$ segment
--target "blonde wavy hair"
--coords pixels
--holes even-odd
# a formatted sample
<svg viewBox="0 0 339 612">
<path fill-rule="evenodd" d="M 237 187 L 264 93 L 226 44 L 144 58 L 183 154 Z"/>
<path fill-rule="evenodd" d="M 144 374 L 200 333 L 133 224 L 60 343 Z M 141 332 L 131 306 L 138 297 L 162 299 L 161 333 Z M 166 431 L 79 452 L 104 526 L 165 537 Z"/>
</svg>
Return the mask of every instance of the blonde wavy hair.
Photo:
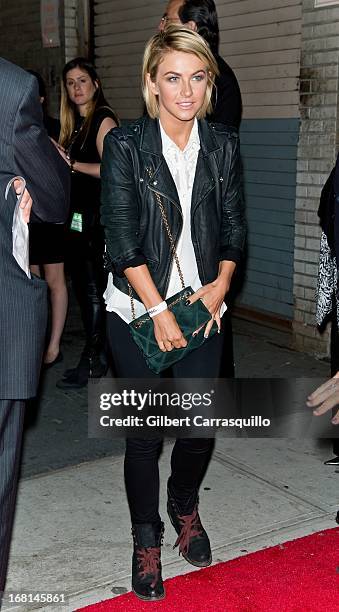
<svg viewBox="0 0 339 612">
<path fill-rule="evenodd" d="M 171 51 L 178 51 L 195 55 L 206 65 L 208 77 L 208 82 L 204 102 L 197 115 L 198 119 L 204 118 L 207 113 L 212 113 L 212 108 L 211 99 L 215 78 L 219 73 L 216 61 L 206 41 L 198 34 L 194 31 L 184 27 L 174 25 L 170 25 L 162 31 L 154 35 L 148 42 L 144 52 L 142 70 L 142 92 L 148 113 L 151 118 L 157 118 L 159 115 L 159 104 L 158 97 L 152 92 L 148 82 L 148 75 L 150 75 L 150 79 L 154 82 L 156 78 L 158 67 L 166 54 Z"/>
</svg>

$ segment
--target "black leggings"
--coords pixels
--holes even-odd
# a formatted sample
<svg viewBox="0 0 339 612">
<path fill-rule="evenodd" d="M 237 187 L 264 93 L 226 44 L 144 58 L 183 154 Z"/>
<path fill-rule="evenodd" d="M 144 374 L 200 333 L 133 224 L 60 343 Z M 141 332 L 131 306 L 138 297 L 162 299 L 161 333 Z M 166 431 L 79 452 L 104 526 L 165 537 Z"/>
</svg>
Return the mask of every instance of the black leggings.
<svg viewBox="0 0 339 612">
<path fill-rule="evenodd" d="M 96 232 L 93 231 L 91 236 L 73 231 L 69 230 L 67 246 L 67 261 L 68 267 L 71 277 L 73 289 L 80 307 L 81 314 L 86 334 L 86 345 L 88 349 L 93 349 L 99 351 L 104 347 L 105 329 L 105 308 L 104 301 L 102 296 L 106 286 L 107 276 L 103 269 L 103 259 L 104 245 L 101 228 Z"/>
<path fill-rule="evenodd" d="M 158 460 L 162 445 L 162 439 L 135 439 L 129 438 L 126 442 L 125 469 L 125 482 L 132 523 L 157 523 L 159 519 L 159 475 Z M 194 509 L 188 506 L 197 492 L 209 462 L 213 447 L 213 439 L 176 439 L 171 458 L 171 489 L 183 513 L 189 513 Z M 116 313 L 108 313 L 107 317 L 109 341 L 117 374 L 121 378 L 161 378 L 150 370 L 130 334 L 127 324 Z M 214 378 L 219 376 L 221 357 L 223 346 L 223 332 L 213 336 L 208 342 L 173 366 L 173 377 L 178 378 Z"/>
</svg>

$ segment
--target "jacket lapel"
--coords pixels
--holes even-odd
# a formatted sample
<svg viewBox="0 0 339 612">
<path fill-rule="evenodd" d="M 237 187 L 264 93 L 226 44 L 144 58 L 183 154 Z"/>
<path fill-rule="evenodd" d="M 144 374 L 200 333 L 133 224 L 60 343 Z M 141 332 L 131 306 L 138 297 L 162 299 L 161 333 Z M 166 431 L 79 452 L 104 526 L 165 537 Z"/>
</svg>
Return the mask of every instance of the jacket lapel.
<svg viewBox="0 0 339 612">
<path fill-rule="evenodd" d="M 216 186 L 216 181 L 213 175 L 212 166 L 214 152 L 220 149 L 220 147 L 213 133 L 213 128 L 204 120 L 198 122 L 200 141 L 200 149 L 197 162 L 194 183 L 193 182 L 192 197 L 191 211 L 192 216 L 200 204 L 206 197 Z"/>
<path fill-rule="evenodd" d="M 204 157 L 200 148 L 197 162 L 194 182 L 193 184 L 191 205 L 192 215 L 200 204 L 206 197 L 215 187 L 215 180 L 212 173 L 210 166 L 210 161 L 208 157 Z"/>
<path fill-rule="evenodd" d="M 167 165 L 165 158 L 161 156 L 159 163 L 154 172 L 152 176 L 148 182 L 148 186 L 152 191 L 157 192 L 162 196 L 172 202 L 181 211 L 181 207 L 179 198 L 177 190 L 173 179 L 170 171 Z"/>
<path fill-rule="evenodd" d="M 162 152 L 162 144 L 159 124 L 158 120 L 146 117 L 143 127 L 143 131 L 141 137 L 140 149 L 147 154 L 153 156 L 150 159 L 151 164 L 146 164 L 146 170 L 149 176 L 147 184 L 150 190 L 157 192 L 177 206 L 181 212 L 181 207 L 176 187 Z"/>
</svg>

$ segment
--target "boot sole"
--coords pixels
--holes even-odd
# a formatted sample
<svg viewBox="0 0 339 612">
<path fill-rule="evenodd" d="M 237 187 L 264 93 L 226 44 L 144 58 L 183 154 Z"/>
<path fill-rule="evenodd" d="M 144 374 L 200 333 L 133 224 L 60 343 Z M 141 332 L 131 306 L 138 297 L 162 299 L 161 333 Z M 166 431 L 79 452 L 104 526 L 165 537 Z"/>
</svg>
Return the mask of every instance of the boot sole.
<svg viewBox="0 0 339 612">
<path fill-rule="evenodd" d="M 183 558 L 190 564 L 197 567 L 207 567 L 211 565 L 212 561 L 212 556 L 205 562 L 200 562 L 194 561 L 182 554 Z"/>
<path fill-rule="evenodd" d="M 182 553 L 181 553 L 183 558 L 190 564 L 196 567 L 207 567 L 211 565 L 212 561 L 212 554 L 207 561 L 203 562 L 195 561 L 191 559 Z M 169 513 L 167 509 L 167 512 L 170 519 L 170 521 L 176 533 L 177 533 L 175 527 L 175 526 L 170 513 Z"/>
<path fill-rule="evenodd" d="M 139 594 L 132 588 L 133 593 L 140 599 L 144 601 L 150 601 L 148 602 L 157 601 L 164 599 L 166 595 L 165 592 L 163 595 L 156 597 L 151 597 L 143 596 Z"/>
</svg>

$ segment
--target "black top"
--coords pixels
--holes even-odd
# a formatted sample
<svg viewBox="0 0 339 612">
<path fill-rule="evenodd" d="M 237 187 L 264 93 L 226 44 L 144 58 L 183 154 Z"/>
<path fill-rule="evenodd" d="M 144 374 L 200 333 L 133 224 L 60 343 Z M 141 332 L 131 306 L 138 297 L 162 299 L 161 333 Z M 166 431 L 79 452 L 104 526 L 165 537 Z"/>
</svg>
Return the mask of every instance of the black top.
<svg viewBox="0 0 339 612">
<path fill-rule="evenodd" d="M 215 58 L 218 64 L 219 74 L 215 80 L 215 88 L 213 88 L 212 105 L 213 103 L 213 112 L 207 116 L 207 120 L 212 122 L 225 124 L 239 130 L 242 114 L 242 102 L 240 88 L 236 77 L 233 71 L 227 63 L 218 55 Z"/>
<path fill-rule="evenodd" d="M 100 179 L 88 175 L 80 172 L 76 172 L 72 174 L 71 189 L 71 215 L 74 212 L 81 212 L 83 216 L 83 223 L 84 229 L 90 227 L 99 222 L 100 190 Z M 102 122 L 105 118 L 109 117 L 116 121 L 116 118 L 112 110 L 108 107 L 102 107 L 95 110 L 91 123 L 91 125 L 86 137 L 82 129 L 84 118 L 78 115 L 76 119 L 75 128 L 71 138 L 72 143 L 68 151 L 71 158 L 79 162 L 88 163 L 101 163 L 101 159 L 98 152 L 96 142 L 97 135 Z"/>
<path fill-rule="evenodd" d="M 56 142 L 58 142 L 60 131 L 60 124 L 59 120 L 47 115 L 45 116 L 44 117 L 44 125 L 47 131 L 49 136 L 53 138 Z"/>
<path fill-rule="evenodd" d="M 337 262 L 337 267 L 339 263 L 339 216 L 338 212 L 339 200 L 339 153 L 337 156 L 336 164 L 328 178 L 321 192 L 320 205 L 319 204 L 318 214 L 320 221 L 320 225 L 327 238 L 328 244 L 331 250 L 333 258 L 335 255 Z"/>
</svg>

